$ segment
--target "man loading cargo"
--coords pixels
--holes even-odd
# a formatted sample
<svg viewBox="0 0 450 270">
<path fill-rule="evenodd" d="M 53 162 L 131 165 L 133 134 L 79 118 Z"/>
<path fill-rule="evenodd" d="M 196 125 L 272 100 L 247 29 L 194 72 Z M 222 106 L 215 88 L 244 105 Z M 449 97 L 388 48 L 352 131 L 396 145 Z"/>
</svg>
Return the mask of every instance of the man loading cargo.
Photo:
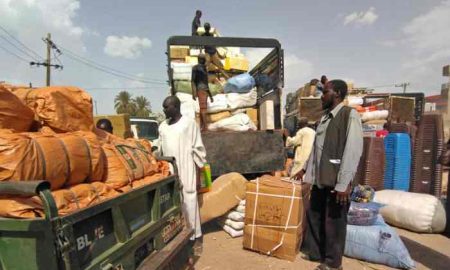
<svg viewBox="0 0 450 270">
<path fill-rule="evenodd" d="M 198 28 L 201 26 L 201 22 L 200 19 L 202 15 L 202 12 L 199 10 L 198 9 L 192 23 L 192 36 L 194 36 L 198 35 L 197 32 Z"/>
<path fill-rule="evenodd" d="M 159 133 L 160 155 L 175 157 L 176 163 L 178 167 L 178 172 L 183 188 L 183 207 L 186 211 L 187 215 L 187 219 L 194 231 L 191 241 L 202 236 L 198 201 L 197 194 L 197 167 L 202 168 L 206 162 L 206 151 L 203 144 L 199 128 L 194 120 L 188 117 L 181 115 L 180 108 L 180 100 L 175 96 L 168 96 L 163 103 L 163 110 L 167 119 L 160 124 L 159 129 Z"/>
<path fill-rule="evenodd" d="M 308 127 L 308 119 L 304 117 L 300 118 L 298 123 L 299 129 L 294 137 L 287 137 L 286 143 L 286 147 L 295 147 L 295 156 L 293 164 L 291 171 L 289 175 L 294 176 L 303 168 L 310 155 L 313 145 L 315 135 L 315 131 Z M 287 134 L 289 132 L 286 130 Z"/>
<path fill-rule="evenodd" d="M 220 56 L 215 46 L 205 45 L 204 47 L 206 55 L 206 61 L 208 69 L 213 70 L 218 70 L 224 77 L 228 79 L 230 76 L 224 71 L 224 67 L 221 61 L 221 59 L 225 57 Z M 211 31 L 211 27 L 209 23 L 205 23 L 204 26 L 205 32 L 202 36 L 208 36 L 213 37 L 214 35 Z"/>
<path fill-rule="evenodd" d="M 204 54 L 200 54 L 198 57 L 198 64 L 192 68 L 191 80 L 192 90 L 192 96 L 195 101 L 198 96 L 198 101 L 200 109 L 200 115 L 201 131 L 207 131 L 207 100 L 209 95 L 212 103 L 214 100 L 208 86 L 208 74 L 206 66 L 206 59 Z"/>
<path fill-rule="evenodd" d="M 349 197 L 352 187 L 352 183 L 363 149 L 363 137 L 361 121 L 357 112 L 353 109 L 342 104 L 348 90 L 347 85 L 343 80 L 332 80 L 325 85 L 322 97 L 322 106 L 325 111 L 317 128 L 313 150 L 304 168 L 297 174 L 296 178 L 312 185 L 310 201 L 310 207 L 307 211 L 307 228 L 302 249 L 307 259 L 322 262 L 316 269 L 320 270 L 333 269 L 342 269 L 342 258 L 344 253 L 347 222 L 347 214 L 349 206 Z"/>
</svg>

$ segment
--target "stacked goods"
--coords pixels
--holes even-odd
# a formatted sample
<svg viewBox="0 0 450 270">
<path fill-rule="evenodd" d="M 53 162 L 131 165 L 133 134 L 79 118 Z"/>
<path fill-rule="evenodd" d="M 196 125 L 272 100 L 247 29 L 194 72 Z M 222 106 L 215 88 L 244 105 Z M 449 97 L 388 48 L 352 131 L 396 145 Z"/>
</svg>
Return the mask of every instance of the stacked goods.
<svg viewBox="0 0 450 270">
<path fill-rule="evenodd" d="M 238 205 L 241 200 L 245 198 L 245 191 L 247 180 L 240 173 L 229 173 L 219 177 L 213 182 L 209 192 L 205 193 L 199 195 L 200 214 L 201 224 L 205 223 L 213 219 L 223 215 Z"/>
<path fill-rule="evenodd" d="M 354 179 L 355 183 L 363 185 L 368 185 L 372 187 L 376 190 L 382 190 L 384 187 L 383 181 L 383 177 L 385 165 L 385 150 L 384 145 L 383 138 L 369 137 L 364 137 L 364 142 L 363 153 L 361 157 L 357 172 Z"/>
<path fill-rule="evenodd" d="M 15 181 L 46 180 L 50 182 L 52 190 L 56 190 L 68 185 L 72 185 L 88 181 L 101 181 L 103 177 L 104 157 L 95 139 L 95 134 L 87 133 L 70 133 L 55 135 L 49 135 L 38 133 L 2 133 L 0 137 L 0 181 Z"/>
<path fill-rule="evenodd" d="M 224 92 L 227 93 L 247 93 L 252 89 L 255 87 L 255 79 L 248 73 L 244 73 L 233 77 L 229 79 L 228 80 L 224 87 Z"/>
<path fill-rule="evenodd" d="M 390 101 L 390 116 L 391 122 L 410 122 L 414 123 L 416 121 L 415 112 L 415 98 L 407 97 L 391 96 Z"/>
<path fill-rule="evenodd" d="M 188 46 L 171 46 L 170 49 L 170 55 L 171 59 L 175 59 L 184 60 L 189 54 L 190 50 Z"/>
<path fill-rule="evenodd" d="M 16 132 L 21 132 L 28 131 L 31 129 L 34 119 L 34 112 L 28 107 L 16 96 L 8 90 L 4 88 L 0 84 L 0 129 L 10 129 Z"/>
<path fill-rule="evenodd" d="M 211 131 L 219 131 L 223 130 L 227 131 L 240 131 L 257 130 L 257 128 L 253 122 L 251 120 L 247 114 L 241 113 L 239 113 L 232 116 L 218 121 L 214 123 L 212 123 L 208 125 L 208 129 Z"/>
<path fill-rule="evenodd" d="M 322 107 L 322 102 L 320 98 L 308 97 L 306 98 L 300 98 L 298 108 L 299 106 L 300 115 L 301 117 L 305 117 L 310 121 L 315 122 L 320 120 L 322 116 L 323 112 Z"/>
<path fill-rule="evenodd" d="M 433 194 L 439 197 L 441 192 L 442 180 L 442 166 L 439 162 L 439 159 L 443 152 L 444 143 L 443 124 L 442 114 L 425 113 L 420 121 L 416 140 L 413 167 L 413 174 L 411 192 Z"/>
<path fill-rule="evenodd" d="M 415 146 L 416 138 L 417 128 L 414 124 L 402 123 L 390 123 L 389 126 L 389 132 L 392 133 L 405 133 L 409 135 L 411 140 L 411 148 L 412 156 L 415 152 Z"/>
<path fill-rule="evenodd" d="M 151 144 L 145 140 L 124 139 L 93 128 L 93 122 L 91 98 L 82 90 L 72 87 L 50 87 L 39 89 L 0 86 L 0 94 L 10 101 L 23 115 L 17 116 L 18 120 L 15 126 L 3 126 L 11 129 L 0 129 L 0 181 L 22 181 L 45 180 L 51 184 L 51 191 L 60 215 L 66 215 L 114 197 L 122 193 L 160 180 L 170 174 L 168 163 L 156 160 L 151 153 Z M 43 204 L 39 197 L 0 196 L 0 217 L 21 218 L 43 217 Z M 35 114 L 44 125 L 39 132 L 13 132 L 23 129 L 29 131 L 28 123 L 22 120 L 29 114 L 20 100 L 32 107 L 31 115 Z M 4 110 L 0 101 L 0 123 L 8 123 L 10 114 L 4 112 L 15 111 L 8 107 Z"/>
<path fill-rule="evenodd" d="M 403 190 L 405 191 L 409 190 L 410 181 L 411 159 L 411 147 L 410 138 L 408 134 L 398 133 L 392 133 L 384 138 L 386 161 L 385 165 L 384 180 L 384 188 L 389 189 Z"/>
<path fill-rule="evenodd" d="M 33 110 L 35 114 L 42 123 L 58 133 L 76 131 L 80 130 L 85 131 L 92 131 L 94 125 L 92 109 L 93 111 L 92 97 L 81 89 L 76 87 L 52 86 L 53 87 L 33 88 L 18 88 L 12 89 L 13 93 L 25 104 Z"/>
<path fill-rule="evenodd" d="M 249 69 L 249 63 L 248 59 L 242 56 L 227 56 L 225 59 L 224 69 L 228 71 L 247 72 Z"/>
<path fill-rule="evenodd" d="M 444 231 L 446 224 L 446 212 L 442 203 L 439 199 L 432 195 L 390 190 L 377 191 L 374 200 L 376 202 L 384 205 L 385 206 L 379 210 L 383 217 L 388 223 L 398 227 L 421 233 L 440 233 Z"/>
<path fill-rule="evenodd" d="M 292 182 L 286 182 L 276 177 L 266 175 L 247 184 L 247 188 L 245 216 L 244 239 L 243 244 L 245 248 L 263 253 L 272 256 L 293 261 L 296 257 L 302 237 L 304 213 L 303 200 L 305 190 L 299 185 Z"/>
<path fill-rule="evenodd" d="M 245 200 L 242 200 L 237 207 L 232 210 L 219 219 L 218 218 L 218 223 L 221 228 L 229 234 L 232 238 L 243 236 L 244 232 L 244 228 L 245 222 L 244 224 L 245 212 Z"/>
</svg>

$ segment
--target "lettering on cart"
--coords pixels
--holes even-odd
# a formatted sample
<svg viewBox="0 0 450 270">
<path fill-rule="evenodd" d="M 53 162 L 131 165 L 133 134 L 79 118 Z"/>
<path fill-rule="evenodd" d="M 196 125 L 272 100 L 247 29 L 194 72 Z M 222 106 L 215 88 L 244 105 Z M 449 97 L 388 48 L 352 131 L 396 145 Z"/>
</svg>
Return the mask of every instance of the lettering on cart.
<svg viewBox="0 0 450 270">
<path fill-rule="evenodd" d="M 161 194 L 160 199 L 160 204 L 163 204 L 169 201 L 171 197 L 170 193 L 164 193 L 166 194 Z"/>
<path fill-rule="evenodd" d="M 103 226 L 101 226 L 94 229 L 94 239 L 92 240 L 90 240 L 88 234 L 85 234 L 77 238 L 77 248 L 79 252 L 81 250 L 92 245 L 92 243 L 96 241 L 105 237 Z"/>
<path fill-rule="evenodd" d="M 184 224 L 183 223 L 183 219 L 179 213 L 178 215 L 173 217 L 169 220 L 168 220 L 167 224 L 163 229 L 162 235 L 163 241 L 165 244 L 169 241 L 179 233 L 182 229 Z"/>
</svg>

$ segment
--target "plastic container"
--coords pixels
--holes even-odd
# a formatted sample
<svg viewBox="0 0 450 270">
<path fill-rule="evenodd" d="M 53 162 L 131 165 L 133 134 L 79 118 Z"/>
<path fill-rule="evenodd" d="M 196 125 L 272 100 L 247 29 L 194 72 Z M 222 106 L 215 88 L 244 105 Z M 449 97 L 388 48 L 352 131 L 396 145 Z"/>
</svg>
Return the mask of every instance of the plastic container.
<svg viewBox="0 0 450 270">
<path fill-rule="evenodd" d="M 200 180 L 201 186 L 199 192 L 200 193 L 204 193 L 210 191 L 211 185 L 212 185 L 211 168 L 209 164 L 207 163 L 205 163 L 203 167 L 203 168 L 200 169 L 201 173 L 200 174 Z"/>
</svg>

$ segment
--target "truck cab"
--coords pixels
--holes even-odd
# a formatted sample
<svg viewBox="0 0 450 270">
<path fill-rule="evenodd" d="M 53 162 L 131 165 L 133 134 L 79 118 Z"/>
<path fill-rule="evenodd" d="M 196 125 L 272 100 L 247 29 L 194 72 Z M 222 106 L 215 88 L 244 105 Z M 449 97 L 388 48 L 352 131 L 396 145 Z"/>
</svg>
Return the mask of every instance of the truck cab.
<svg viewBox="0 0 450 270">
<path fill-rule="evenodd" d="M 168 76 L 172 95 L 176 95 L 180 90 L 174 78 L 174 72 L 172 65 L 174 59 L 184 56 L 191 57 L 192 50 L 202 50 L 206 46 L 213 46 L 219 48 L 262 49 L 268 53 L 257 63 L 247 71 L 253 78 L 262 75 L 270 79 L 272 87 L 268 89 L 262 89 L 257 85 L 257 103 L 251 108 L 257 111 L 257 130 L 245 131 L 210 131 L 202 133 L 202 137 L 207 153 L 207 159 L 211 167 L 212 176 L 218 176 L 230 172 L 238 172 L 242 174 L 261 174 L 284 169 L 285 157 L 281 115 L 281 96 L 284 83 L 284 64 L 283 51 L 279 42 L 275 39 L 257 38 L 214 37 L 200 36 L 174 36 L 169 38 L 167 42 Z M 174 55 L 176 48 L 181 46 L 189 51 L 188 55 Z M 272 117 L 267 118 L 267 111 L 273 112 Z M 231 69 L 231 75 L 235 75 Z"/>
</svg>

